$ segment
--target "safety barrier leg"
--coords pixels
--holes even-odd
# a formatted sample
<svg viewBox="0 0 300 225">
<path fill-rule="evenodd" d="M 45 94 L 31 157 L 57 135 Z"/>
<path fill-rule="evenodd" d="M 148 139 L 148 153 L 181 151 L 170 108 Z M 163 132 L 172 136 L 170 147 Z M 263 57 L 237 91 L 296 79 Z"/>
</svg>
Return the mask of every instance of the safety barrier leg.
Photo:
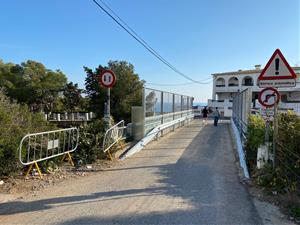
<svg viewBox="0 0 300 225">
<path fill-rule="evenodd" d="M 122 151 L 124 149 L 124 145 L 123 142 L 119 141 L 118 144 L 119 147 Z"/>
<path fill-rule="evenodd" d="M 110 150 L 107 151 L 107 156 L 110 160 L 111 162 L 113 159 L 113 158 L 110 152 Z"/>
<path fill-rule="evenodd" d="M 68 154 L 63 155 L 62 161 L 64 161 L 66 158 L 67 156 L 67 160 L 73 167 L 74 165 L 74 163 L 71 156 L 69 152 L 66 153 Z"/>
<path fill-rule="evenodd" d="M 37 162 L 34 162 L 32 165 L 31 163 L 28 169 L 25 174 L 25 177 L 27 177 L 30 172 L 33 168 L 33 164 L 35 166 L 41 179 L 42 179 L 42 174 L 38 165 Z"/>
</svg>

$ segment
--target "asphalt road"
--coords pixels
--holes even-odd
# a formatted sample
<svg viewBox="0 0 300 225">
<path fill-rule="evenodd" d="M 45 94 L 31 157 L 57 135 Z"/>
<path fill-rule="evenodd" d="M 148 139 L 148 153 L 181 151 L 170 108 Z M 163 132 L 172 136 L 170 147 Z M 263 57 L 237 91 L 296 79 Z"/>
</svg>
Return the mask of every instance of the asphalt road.
<svg viewBox="0 0 300 225">
<path fill-rule="evenodd" d="M 121 162 L 115 167 L 75 181 L 70 180 L 48 189 L 43 190 L 33 197 L 29 196 L 22 200 L 4 203 L 0 205 L 0 224 L 58 224 L 62 225 L 81 224 L 134 224 L 138 225 L 149 224 L 180 224 L 184 225 L 195 224 L 262 224 L 246 188 L 239 181 L 229 130 L 229 124 L 225 122 L 221 123 L 218 127 L 214 127 L 210 124 L 203 127 L 200 120 L 196 120 L 190 125 L 179 129 L 156 141 L 149 144 L 144 150 Z"/>
</svg>

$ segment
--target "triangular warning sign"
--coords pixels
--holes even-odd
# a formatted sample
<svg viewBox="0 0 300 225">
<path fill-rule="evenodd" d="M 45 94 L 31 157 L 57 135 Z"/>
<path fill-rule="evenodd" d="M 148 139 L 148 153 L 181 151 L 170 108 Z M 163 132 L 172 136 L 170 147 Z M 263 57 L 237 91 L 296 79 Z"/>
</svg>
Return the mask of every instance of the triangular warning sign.
<svg viewBox="0 0 300 225">
<path fill-rule="evenodd" d="M 265 67 L 258 78 L 258 80 L 275 80 L 290 79 L 294 79 L 297 77 L 295 73 L 288 63 L 279 49 L 276 49 Z"/>
</svg>

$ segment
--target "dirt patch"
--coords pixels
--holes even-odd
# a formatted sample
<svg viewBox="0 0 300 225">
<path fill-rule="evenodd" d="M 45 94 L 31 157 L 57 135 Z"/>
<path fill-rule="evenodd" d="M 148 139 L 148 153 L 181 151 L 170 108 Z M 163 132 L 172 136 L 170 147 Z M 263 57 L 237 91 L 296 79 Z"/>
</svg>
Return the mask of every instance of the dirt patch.
<svg viewBox="0 0 300 225">
<path fill-rule="evenodd" d="M 248 184 L 250 194 L 256 199 L 259 201 L 263 201 L 267 203 L 272 207 L 274 207 L 278 208 L 278 212 L 284 213 L 280 216 L 279 214 L 279 217 L 284 219 L 288 219 L 292 221 L 297 224 L 300 224 L 300 219 L 294 217 L 290 215 L 290 206 L 296 204 L 300 202 L 300 197 L 295 193 L 287 193 L 283 194 L 275 192 L 271 192 L 267 189 L 256 185 L 252 183 Z"/>
<path fill-rule="evenodd" d="M 116 165 L 118 162 L 116 159 L 112 161 L 104 160 L 98 160 L 97 162 L 79 167 L 76 168 L 65 164 L 61 166 L 57 169 L 51 172 L 43 173 L 43 178 L 41 179 L 35 171 L 26 177 L 22 174 L 12 177 L 6 177 L 0 178 L 4 183 L 0 185 L 0 203 L 23 197 L 29 194 L 34 194 L 38 191 L 42 190 L 45 188 L 56 185 L 70 179 L 79 179 L 84 176 L 88 176 L 96 172 L 104 171 L 105 169 L 110 168 Z"/>
</svg>

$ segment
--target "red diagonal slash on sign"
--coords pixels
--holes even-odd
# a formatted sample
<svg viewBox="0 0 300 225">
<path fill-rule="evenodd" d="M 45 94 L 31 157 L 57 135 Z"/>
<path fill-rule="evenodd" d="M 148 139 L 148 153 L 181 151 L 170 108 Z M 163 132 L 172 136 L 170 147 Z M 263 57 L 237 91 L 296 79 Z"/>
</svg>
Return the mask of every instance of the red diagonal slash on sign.
<svg viewBox="0 0 300 225">
<path fill-rule="evenodd" d="M 265 100 L 262 102 L 267 103 L 268 103 L 268 100 L 272 97 L 276 98 L 274 97 L 276 97 L 276 92 L 275 91 L 271 94 L 266 95 Z M 275 100 L 276 100 L 276 99 L 275 98 Z"/>
</svg>

